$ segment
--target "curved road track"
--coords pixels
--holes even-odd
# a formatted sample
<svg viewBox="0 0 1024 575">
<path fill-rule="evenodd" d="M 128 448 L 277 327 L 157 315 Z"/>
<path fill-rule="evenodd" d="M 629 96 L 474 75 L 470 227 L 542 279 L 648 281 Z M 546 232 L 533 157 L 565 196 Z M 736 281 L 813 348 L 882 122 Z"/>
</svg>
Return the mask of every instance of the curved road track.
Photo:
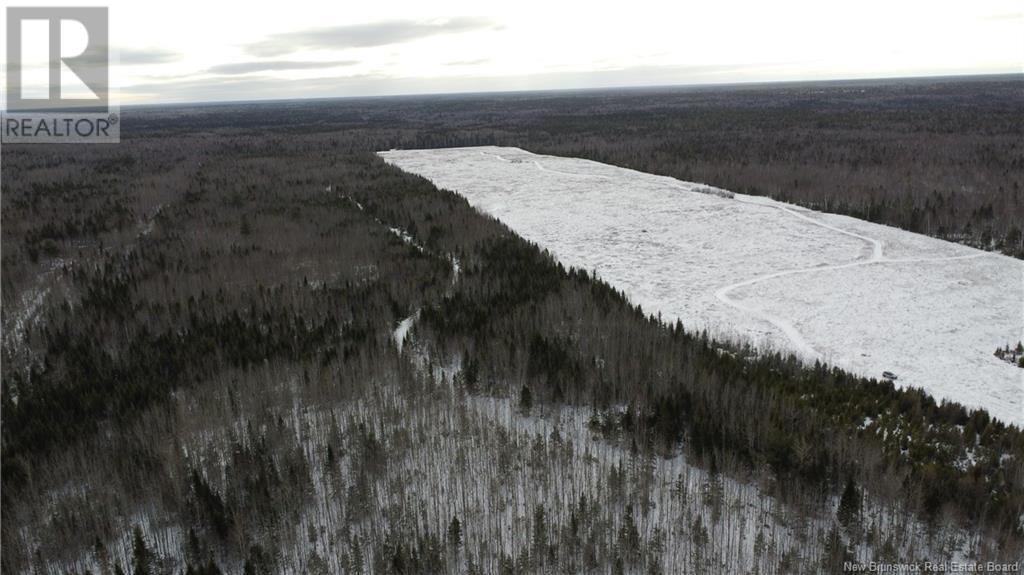
<svg viewBox="0 0 1024 575">
<path fill-rule="evenodd" d="M 767 201 L 734 197 L 734 201 L 765 208 L 778 210 L 813 225 L 861 240 L 871 246 L 871 253 L 865 257 L 851 262 L 832 265 L 820 265 L 790 269 L 769 273 L 721 287 L 714 292 L 715 297 L 723 303 L 737 310 L 755 317 L 772 325 L 783 333 L 792 343 L 799 356 L 806 360 L 822 359 L 822 354 L 814 348 L 792 324 L 785 319 L 758 308 L 733 299 L 729 294 L 735 290 L 785 276 L 816 273 L 869 265 L 914 263 L 948 261 L 978 258 L 992 255 L 986 252 L 961 256 L 893 259 L 885 257 L 882 240 L 863 235 L 822 222 L 783 205 L 776 205 L 774 200 Z M 568 172 L 546 168 L 538 160 L 531 161 L 539 170 L 574 177 L 588 177 L 602 179 L 612 179 L 605 175 Z M 677 180 L 671 179 L 674 185 L 686 191 L 693 192 L 692 185 Z M 513 161 L 498 154 L 481 151 L 480 154 L 494 157 L 505 162 Z"/>
</svg>

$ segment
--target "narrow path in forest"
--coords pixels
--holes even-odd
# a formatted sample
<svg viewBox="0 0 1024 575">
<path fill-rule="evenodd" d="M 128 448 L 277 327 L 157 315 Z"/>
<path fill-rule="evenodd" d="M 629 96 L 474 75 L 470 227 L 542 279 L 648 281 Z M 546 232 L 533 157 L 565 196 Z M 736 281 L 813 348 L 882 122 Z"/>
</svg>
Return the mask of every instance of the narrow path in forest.
<svg viewBox="0 0 1024 575">
<path fill-rule="evenodd" d="M 392 333 L 398 351 L 400 356 L 405 343 L 409 336 L 411 330 L 420 315 L 422 308 L 417 308 L 408 316 L 399 321 Z M 408 232 L 397 227 L 387 225 L 378 218 L 373 216 L 374 222 L 386 228 L 394 235 L 407 244 L 426 254 L 434 255 L 421 244 Z M 449 291 L 454 288 L 461 272 L 461 263 L 454 255 L 449 254 L 446 258 L 452 266 L 452 279 L 449 287 Z M 365 212 L 364 207 L 351 196 L 343 195 L 343 197 L 349 201 L 360 211 Z M 331 185 L 326 190 L 331 191 Z"/>
</svg>

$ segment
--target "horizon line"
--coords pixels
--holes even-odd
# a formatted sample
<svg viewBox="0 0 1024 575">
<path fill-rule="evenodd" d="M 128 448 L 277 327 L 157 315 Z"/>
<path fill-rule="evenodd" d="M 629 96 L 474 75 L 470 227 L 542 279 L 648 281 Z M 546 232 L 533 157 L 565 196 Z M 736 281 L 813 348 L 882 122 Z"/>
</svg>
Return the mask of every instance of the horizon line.
<svg viewBox="0 0 1024 575">
<path fill-rule="evenodd" d="M 858 82 L 951 80 L 956 79 L 972 80 L 1010 78 L 1017 76 L 1024 80 L 1024 69 L 1018 71 L 951 74 L 946 73 L 938 74 L 883 76 L 869 76 L 817 79 L 797 79 L 686 83 L 676 84 L 647 84 L 505 90 L 416 92 L 389 94 L 348 96 L 344 95 L 330 96 L 225 100 L 206 100 L 123 104 L 118 108 L 125 109 L 185 107 L 306 102 L 321 102 L 339 100 L 363 100 L 471 96 L 501 96 L 521 94 L 533 94 L 614 91 L 719 88 L 737 88 L 782 85 L 811 84 L 837 84 Z"/>
</svg>

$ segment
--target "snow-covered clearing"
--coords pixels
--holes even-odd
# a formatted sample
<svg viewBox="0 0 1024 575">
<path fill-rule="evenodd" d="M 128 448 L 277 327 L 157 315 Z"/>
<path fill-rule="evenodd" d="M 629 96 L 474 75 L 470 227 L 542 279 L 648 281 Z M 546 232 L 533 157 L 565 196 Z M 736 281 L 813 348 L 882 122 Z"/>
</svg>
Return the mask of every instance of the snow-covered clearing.
<svg viewBox="0 0 1024 575">
<path fill-rule="evenodd" d="M 1009 423 L 1024 424 L 1024 372 L 994 357 L 994 349 L 1024 336 L 1024 263 L 1011 258 L 844 216 L 817 212 L 779 202 L 580 159 L 536 155 L 517 148 L 478 147 L 429 150 L 396 150 L 379 153 L 386 161 L 466 197 L 475 207 L 502 220 L 519 234 L 547 249 L 567 265 L 594 271 L 649 312 L 659 311 L 666 320 L 680 319 L 689 329 L 707 329 L 717 336 L 748 342 L 762 348 L 792 352 L 809 362 L 819 359 L 866 376 L 879 378 L 884 370 L 897 373 L 899 385 L 921 387 L 937 397 L 984 409 Z"/>
</svg>

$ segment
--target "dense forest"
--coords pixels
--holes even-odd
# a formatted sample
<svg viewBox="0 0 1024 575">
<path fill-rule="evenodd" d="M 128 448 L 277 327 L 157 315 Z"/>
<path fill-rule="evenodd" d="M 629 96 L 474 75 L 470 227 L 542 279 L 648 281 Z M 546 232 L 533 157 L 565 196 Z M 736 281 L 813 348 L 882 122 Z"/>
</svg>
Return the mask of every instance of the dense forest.
<svg viewBox="0 0 1024 575">
<path fill-rule="evenodd" d="M 988 77 L 788 84 L 507 94 L 490 97 L 467 95 L 192 107 L 177 130 L 217 127 L 258 132 L 267 126 L 293 133 L 310 129 L 342 129 L 360 146 L 409 149 L 479 145 L 516 146 L 537 153 L 579 157 L 711 185 L 742 193 L 768 196 L 823 211 L 842 214 L 1024 258 L 1024 129 L 1024 75 Z M 153 113 L 125 120 L 146 130 L 164 127 L 165 114 Z"/>
<path fill-rule="evenodd" d="M 835 573 L 848 561 L 1015 561 L 1024 557 L 1024 435 L 1020 429 L 920 392 L 715 341 L 650 314 L 584 270 L 568 269 L 456 195 L 383 163 L 374 149 L 499 143 L 597 159 L 848 212 L 878 203 L 902 207 L 870 216 L 893 224 L 929 196 L 913 181 L 918 169 L 955 207 L 936 207 L 926 232 L 979 242 L 973 231 L 987 225 L 989 246 L 1013 252 L 1010 233 L 1022 210 L 1016 190 L 1021 173 L 1015 79 L 958 83 L 798 86 L 724 91 L 659 91 L 390 99 L 126 110 L 121 145 L 3 147 L 2 571 L 13 573 L 556 573 Z M 801 133 L 819 141 L 779 147 Z M 987 219 L 967 208 L 990 204 Z M 892 149 L 918 158 L 903 165 Z M 806 187 L 785 184 L 798 171 Z"/>
</svg>

